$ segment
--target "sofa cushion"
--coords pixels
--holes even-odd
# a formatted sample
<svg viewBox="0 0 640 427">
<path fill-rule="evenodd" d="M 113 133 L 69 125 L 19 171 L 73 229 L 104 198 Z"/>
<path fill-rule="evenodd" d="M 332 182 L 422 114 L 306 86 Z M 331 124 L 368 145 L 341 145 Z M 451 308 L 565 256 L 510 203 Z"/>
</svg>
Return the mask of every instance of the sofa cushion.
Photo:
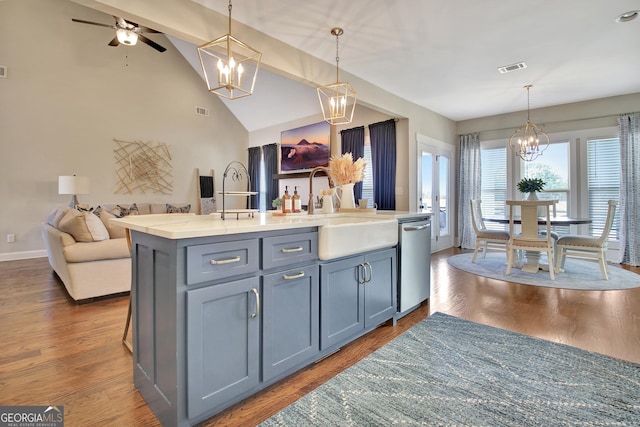
<svg viewBox="0 0 640 427">
<path fill-rule="evenodd" d="M 114 208 L 110 210 L 111 213 L 120 218 L 131 215 L 138 215 L 139 211 L 137 205 L 134 203 L 127 207 L 120 205 L 118 205 Z"/>
<path fill-rule="evenodd" d="M 89 243 L 78 243 L 63 247 L 64 255 L 67 262 L 71 263 L 97 261 L 111 259 L 130 258 L 130 251 L 125 238 L 112 239 Z"/>
<path fill-rule="evenodd" d="M 76 241 L 81 242 L 90 242 L 101 241 L 109 239 L 109 235 L 108 231 L 98 216 L 95 215 L 91 212 L 83 212 L 73 209 L 68 209 L 62 218 L 59 222 L 58 228 L 63 231 L 73 236 Z"/>
<path fill-rule="evenodd" d="M 102 209 L 99 209 L 95 212 L 101 220 L 105 226 L 111 239 L 124 238 L 126 237 L 126 229 L 122 227 L 113 224 L 109 221 L 114 218 L 118 218 L 117 216 L 106 210 Z"/>
<path fill-rule="evenodd" d="M 64 216 L 68 210 L 73 209 L 69 207 L 64 207 L 66 208 L 58 208 L 52 211 L 48 217 L 47 218 L 47 223 L 54 227 L 54 228 L 58 228 L 59 226 L 60 221 Z"/>
</svg>

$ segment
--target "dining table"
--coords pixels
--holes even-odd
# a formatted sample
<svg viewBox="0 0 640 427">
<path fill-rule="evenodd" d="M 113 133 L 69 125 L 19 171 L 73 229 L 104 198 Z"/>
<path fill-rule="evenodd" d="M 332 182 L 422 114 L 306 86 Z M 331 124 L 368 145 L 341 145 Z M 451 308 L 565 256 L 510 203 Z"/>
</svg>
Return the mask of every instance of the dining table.
<svg viewBox="0 0 640 427">
<path fill-rule="evenodd" d="M 553 268 L 553 265 L 548 265 L 540 262 L 540 252 L 530 251 L 526 251 L 525 255 L 526 261 L 519 261 L 517 267 L 526 272 L 534 273 L 540 270 L 547 271 L 549 268 Z M 589 224 L 593 221 L 589 218 L 570 217 L 559 215 L 557 216 L 550 216 L 550 222 L 551 226 L 564 226 Z M 509 224 L 510 220 L 509 215 L 491 215 L 482 217 L 483 221 L 504 224 Z M 538 217 L 538 225 L 546 225 L 546 218 L 542 217 Z M 514 216 L 514 224 L 521 224 L 521 218 L 518 216 Z M 553 264 L 553 260 L 549 260 L 549 264 Z"/>
</svg>

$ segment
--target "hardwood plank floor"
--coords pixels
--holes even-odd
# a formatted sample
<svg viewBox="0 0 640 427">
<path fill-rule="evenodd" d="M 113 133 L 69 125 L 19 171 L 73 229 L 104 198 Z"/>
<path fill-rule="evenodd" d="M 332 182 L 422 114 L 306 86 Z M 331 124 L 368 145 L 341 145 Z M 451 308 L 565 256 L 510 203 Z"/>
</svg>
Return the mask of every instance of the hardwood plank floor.
<svg viewBox="0 0 640 427">
<path fill-rule="evenodd" d="M 78 305 L 71 300 L 44 258 L 0 263 L 0 405 L 64 405 L 66 426 L 154 426 L 160 424 L 133 385 L 131 355 L 120 342 L 128 306 L 128 296 L 113 297 Z M 208 426 L 256 425 L 383 345 L 432 313 L 438 311 L 486 324 L 574 346 L 640 364 L 640 288 L 622 291 L 572 291 L 521 285 L 479 277 L 450 267 L 446 259 L 460 250 L 450 249 L 432 255 L 432 295 L 429 302 L 398 321 L 397 326 L 384 325 L 325 359 L 225 411 L 201 425 Z M 628 268 L 640 276 L 640 268 Z"/>
</svg>

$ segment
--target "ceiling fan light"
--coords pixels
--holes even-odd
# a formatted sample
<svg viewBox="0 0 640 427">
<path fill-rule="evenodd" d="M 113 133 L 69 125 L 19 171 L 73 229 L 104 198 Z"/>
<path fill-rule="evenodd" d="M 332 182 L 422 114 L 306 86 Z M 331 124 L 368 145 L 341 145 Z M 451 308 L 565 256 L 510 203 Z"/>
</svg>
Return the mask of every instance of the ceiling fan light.
<svg viewBox="0 0 640 427">
<path fill-rule="evenodd" d="M 119 28 L 121 29 L 117 29 L 116 34 L 118 41 L 123 44 L 128 45 L 134 45 L 136 44 L 138 39 L 138 35 L 133 31 L 125 29 Z"/>
</svg>

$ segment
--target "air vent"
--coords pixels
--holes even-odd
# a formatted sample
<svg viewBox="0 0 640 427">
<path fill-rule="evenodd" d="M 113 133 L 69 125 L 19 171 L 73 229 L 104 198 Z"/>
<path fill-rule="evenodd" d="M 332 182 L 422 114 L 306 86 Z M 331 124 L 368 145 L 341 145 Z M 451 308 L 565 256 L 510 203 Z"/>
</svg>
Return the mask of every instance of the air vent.
<svg viewBox="0 0 640 427">
<path fill-rule="evenodd" d="M 7 76 L 7 67 L 5 66 L 0 66 L 0 78 L 6 78 Z"/>
<path fill-rule="evenodd" d="M 209 116 L 209 109 L 205 107 L 196 107 L 195 111 L 197 115 L 205 116 Z"/>
<path fill-rule="evenodd" d="M 526 63 L 522 62 L 521 62 L 513 64 L 499 67 L 498 70 L 501 73 L 506 73 L 522 69 L 527 68 L 527 67 Z"/>
</svg>

